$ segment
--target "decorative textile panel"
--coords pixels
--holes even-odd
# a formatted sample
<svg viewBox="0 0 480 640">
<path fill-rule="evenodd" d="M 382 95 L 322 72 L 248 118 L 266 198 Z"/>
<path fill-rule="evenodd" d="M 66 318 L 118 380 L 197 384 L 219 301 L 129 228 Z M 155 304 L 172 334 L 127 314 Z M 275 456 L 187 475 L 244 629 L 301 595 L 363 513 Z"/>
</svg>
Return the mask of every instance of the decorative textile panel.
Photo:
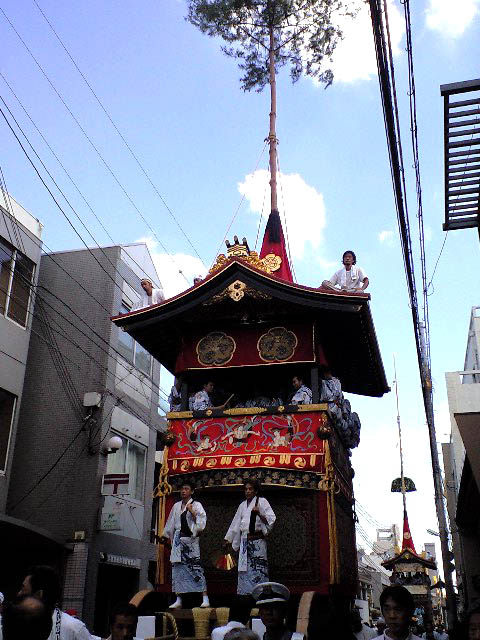
<svg viewBox="0 0 480 640">
<path fill-rule="evenodd" d="M 283 415 L 253 415 L 198 419 L 174 419 L 169 421 L 175 440 L 169 448 L 168 459 L 168 472 L 172 476 L 205 470 L 224 469 L 270 468 L 300 470 L 321 473 L 325 473 L 325 440 L 319 437 L 328 421 L 326 413 L 318 411 Z"/>
<path fill-rule="evenodd" d="M 298 362 L 316 362 L 316 355 L 314 329 L 313 324 L 290 324 L 270 327 L 263 325 L 238 327 L 229 329 L 225 331 L 209 331 L 193 334 L 184 338 L 180 354 L 177 359 L 175 370 L 177 374 L 189 370 L 217 367 L 221 368 L 226 367 L 253 366 L 265 364 L 293 363 Z"/>
</svg>

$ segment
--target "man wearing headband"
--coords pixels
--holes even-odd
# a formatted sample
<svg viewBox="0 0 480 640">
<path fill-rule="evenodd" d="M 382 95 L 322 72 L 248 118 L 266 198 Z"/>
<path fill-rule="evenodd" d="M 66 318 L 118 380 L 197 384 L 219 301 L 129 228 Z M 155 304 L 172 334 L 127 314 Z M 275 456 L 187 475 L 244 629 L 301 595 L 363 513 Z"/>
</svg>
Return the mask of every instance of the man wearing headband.
<svg viewBox="0 0 480 640">
<path fill-rule="evenodd" d="M 260 485 L 258 479 L 246 479 L 244 483 L 245 491 L 245 500 L 241 503 L 225 536 L 224 548 L 228 548 L 230 543 L 234 550 L 239 552 L 237 595 L 250 595 L 257 585 L 268 580 L 268 566 L 266 538 L 275 523 L 276 517 L 268 501 L 264 498 L 258 496 Z"/>
<path fill-rule="evenodd" d="M 159 543 L 170 542 L 171 546 L 170 560 L 172 565 L 172 589 L 176 595 L 176 601 L 169 607 L 173 609 L 182 608 L 182 593 L 203 593 L 203 598 L 200 607 L 205 608 L 210 606 L 206 588 L 206 583 L 203 569 L 200 560 L 200 553 L 199 536 L 206 527 L 206 514 L 201 503 L 191 497 L 195 487 L 189 482 L 184 482 L 180 490 L 181 500 L 174 505 L 170 513 Z"/>
</svg>

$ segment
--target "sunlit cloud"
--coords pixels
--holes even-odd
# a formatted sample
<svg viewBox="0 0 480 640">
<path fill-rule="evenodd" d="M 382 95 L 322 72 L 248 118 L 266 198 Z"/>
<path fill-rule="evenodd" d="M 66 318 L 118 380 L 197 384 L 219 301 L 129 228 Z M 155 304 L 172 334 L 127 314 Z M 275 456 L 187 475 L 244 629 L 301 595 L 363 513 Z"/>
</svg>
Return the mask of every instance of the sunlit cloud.
<svg viewBox="0 0 480 640">
<path fill-rule="evenodd" d="M 381 244 L 384 244 L 389 246 L 393 245 L 394 235 L 394 234 L 392 230 L 382 230 L 378 235 L 378 239 Z"/>
<path fill-rule="evenodd" d="M 319 248 L 323 240 L 323 231 L 326 225 L 326 213 L 323 195 L 313 187 L 307 184 L 299 174 L 287 174 L 279 173 L 277 177 L 279 188 L 279 206 L 282 222 L 286 222 L 284 232 L 289 244 L 292 257 L 301 260 L 304 256 L 307 246 L 315 250 Z M 239 192 L 244 195 L 249 204 L 250 211 L 256 215 L 262 213 L 265 220 L 268 218 L 270 201 L 268 190 L 270 175 L 267 170 L 262 169 L 246 176 L 244 181 L 238 184 Z"/>
<path fill-rule="evenodd" d="M 449 38 L 456 38 L 461 36 L 474 19 L 479 12 L 480 6 L 480 0 L 456 0 L 454 4 L 449 0 L 429 0 L 426 12 L 426 23 L 427 27 Z"/>
<path fill-rule="evenodd" d="M 349 83 L 368 80 L 377 75 L 377 66 L 372 29 L 372 24 L 368 4 L 357 0 L 354 4 L 359 11 L 354 19 L 344 15 L 339 17 L 338 24 L 343 32 L 343 39 L 337 46 L 333 55 L 333 61 L 331 67 L 334 74 L 334 83 Z M 388 0 L 388 8 L 389 24 L 392 46 L 392 52 L 394 56 L 400 55 L 402 51 L 401 44 L 405 31 L 403 18 L 398 3 Z"/>
</svg>

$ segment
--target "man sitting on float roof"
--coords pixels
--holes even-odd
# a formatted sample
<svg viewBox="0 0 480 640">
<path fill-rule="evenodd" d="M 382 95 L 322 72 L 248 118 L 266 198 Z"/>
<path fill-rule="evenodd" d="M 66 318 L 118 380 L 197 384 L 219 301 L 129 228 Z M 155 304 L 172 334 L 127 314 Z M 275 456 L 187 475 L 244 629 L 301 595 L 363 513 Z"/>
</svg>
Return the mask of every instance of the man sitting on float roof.
<svg viewBox="0 0 480 640">
<path fill-rule="evenodd" d="M 330 280 L 326 280 L 322 282 L 322 287 L 335 291 L 356 292 L 362 292 L 369 286 L 369 280 L 362 268 L 356 265 L 356 256 L 353 251 L 349 250 L 344 252 L 342 259 L 343 268 L 334 273 Z"/>
<path fill-rule="evenodd" d="M 210 397 L 214 390 L 214 383 L 210 380 L 206 380 L 203 385 L 203 389 L 197 392 L 194 397 L 193 404 L 193 410 L 196 411 L 200 410 L 204 410 L 208 408 L 215 409 L 224 409 L 231 397 L 224 404 L 217 406 L 213 406 Z"/>
<path fill-rule="evenodd" d="M 306 386 L 301 376 L 298 375 L 293 377 L 292 383 L 295 390 L 295 392 L 291 400 L 291 404 L 312 404 L 312 393 L 311 389 Z"/>
</svg>

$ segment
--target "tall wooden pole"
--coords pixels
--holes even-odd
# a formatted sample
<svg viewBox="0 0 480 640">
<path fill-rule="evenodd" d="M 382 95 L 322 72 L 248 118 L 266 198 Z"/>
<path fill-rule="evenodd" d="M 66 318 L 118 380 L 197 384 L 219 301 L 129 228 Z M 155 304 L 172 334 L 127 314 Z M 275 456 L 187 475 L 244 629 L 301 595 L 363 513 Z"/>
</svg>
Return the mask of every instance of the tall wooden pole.
<svg viewBox="0 0 480 640">
<path fill-rule="evenodd" d="M 395 355 L 393 359 L 394 363 L 395 383 L 396 400 L 397 416 L 397 423 L 399 438 L 400 463 L 401 475 L 401 491 L 403 500 L 403 504 L 404 518 L 406 513 L 406 493 L 404 471 L 403 457 L 402 438 L 400 416 L 399 407 L 399 403 L 398 384 L 396 366 Z"/>
<path fill-rule="evenodd" d="M 277 149 L 276 126 L 276 85 L 274 39 L 274 31 L 273 24 L 271 24 L 269 30 L 269 79 L 271 100 L 270 117 L 270 124 L 268 140 L 269 144 L 270 188 L 271 186 L 271 211 L 278 211 L 277 200 Z"/>
</svg>

